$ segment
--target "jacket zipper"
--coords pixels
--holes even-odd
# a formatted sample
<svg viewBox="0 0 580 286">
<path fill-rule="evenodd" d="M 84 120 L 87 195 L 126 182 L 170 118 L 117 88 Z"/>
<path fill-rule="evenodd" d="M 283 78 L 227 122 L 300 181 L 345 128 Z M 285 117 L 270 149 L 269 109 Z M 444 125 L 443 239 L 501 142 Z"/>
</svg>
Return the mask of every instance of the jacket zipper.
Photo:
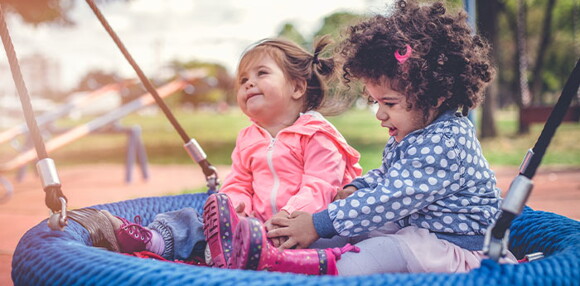
<svg viewBox="0 0 580 286">
<path fill-rule="evenodd" d="M 273 156 L 275 141 L 276 143 L 276 138 L 271 138 L 270 143 L 267 150 L 267 161 L 268 165 L 273 177 L 274 182 L 270 196 L 270 200 L 272 211 L 272 215 L 276 214 L 278 212 L 277 205 L 276 200 L 277 202 L 277 194 L 279 189 L 280 181 L 279 183 L 279 178 L 274 168 L 272 157 Z"/>
</svg>

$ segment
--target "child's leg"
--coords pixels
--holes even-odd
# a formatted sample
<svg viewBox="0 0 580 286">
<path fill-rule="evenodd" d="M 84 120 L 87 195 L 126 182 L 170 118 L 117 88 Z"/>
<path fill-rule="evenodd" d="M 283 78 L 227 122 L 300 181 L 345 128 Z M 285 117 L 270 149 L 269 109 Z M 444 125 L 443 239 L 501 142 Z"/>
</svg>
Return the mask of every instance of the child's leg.
<svg viewBox="0 0 580 286">
<path fill-rule="evenodd" d="M 153 222 L 148 225 L 148 228 L 159 233 L 163 239 L 165 248 L 161 255 L 168 260 L 187 260 L 193 256 L 203 257 L 203 252 L 205 248 L 205 238 L 203 234 L 203 225 L 197 212 L 192 208 L 185 208 L 180 210 L 158 214 L 155 218 Z"/>
<path fill-rule="evenodd" d="M 343 254 L 341 259 L 337 261 L 338 274 L 342 276 L 361 275 L 365 275 L 381 273 L 408 272 L 406 260 L 403 255 L 398 240 L 389 236 L 382 236 L 378 237 L 374 237 L 361 241 L 355 245 L 361 249 L 359 253 L 348 252 Z"/>
<path fill-rule="evenodd" d="M 191 208 L 185 208 L 181 210 L 158 214 L 155 218 L 153 222 L 146 227 L 141 226 L 140 223 L 135 224 L 131 223 L 124 219 L 113 216 L 108 211 L 103 211 L 109 218 L 114 227 L 116 236 L 120 246 L 120 252 L 135 252 L 147 250 L 162 256 L 166 259 L 171 260 L 186 260 L 193 256 L 202 256 L 205 245 L 205 241 L 202 230 L 202 224 L 195 210 Z M 145 236 L 145 240 L 141 239 Z"/>
</svg>

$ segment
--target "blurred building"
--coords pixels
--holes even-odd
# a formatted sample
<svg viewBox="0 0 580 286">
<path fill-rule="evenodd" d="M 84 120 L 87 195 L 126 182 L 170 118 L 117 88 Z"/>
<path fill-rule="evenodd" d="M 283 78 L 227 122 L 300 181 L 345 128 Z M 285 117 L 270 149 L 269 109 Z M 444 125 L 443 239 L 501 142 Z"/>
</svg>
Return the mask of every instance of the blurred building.
<svg viewBox="0 0 580 286">
<path fill-rule="evenodd" d="M 61 91 L 61 67 L 58 63 L 39 54 L 32 55 L 19 58 L 19 63 L 21 71 L 26 87 L 31 98 L 33 109 L 37 112 L 44 112 L 56 106 L 50 100 L 51 97 Z M 18 122 L 22 121 L 22 115 L 21 106 L 16 88 L 9 65 L 6 59 L 0 62 L 0 127 L 6 127 Z"/>
<path fill-rule="evenodd" d="M 28 91 L 31 97 L 47 97 L 48 94 L 53 94 L 61 91 L 61 68 L 59 63 L 40 54 L 35 54 L 19 58 L 19 65 Z M 3 61 L 0 64 L 0 95 L 11 94 L 16 94 L 16 88 L 7 61 Z"/>
</svg>

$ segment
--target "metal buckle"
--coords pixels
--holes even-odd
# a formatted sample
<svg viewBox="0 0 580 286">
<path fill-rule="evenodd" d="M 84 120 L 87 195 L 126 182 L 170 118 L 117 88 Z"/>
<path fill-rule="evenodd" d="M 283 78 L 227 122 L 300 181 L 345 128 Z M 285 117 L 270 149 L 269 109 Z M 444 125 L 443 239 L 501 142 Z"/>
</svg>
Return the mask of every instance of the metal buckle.
<svg viewBox="0 0 580 286">
<path fill-rule="evenodd" d="M 48 225 L 51 230 L 58 230 L 62 231 L 67 224 L 67 206 L 66 201 L 63 197 L 59 197 L 59 201 L 61 202 L 61 211 L 55 213 L 51 211 L 51 214 L 48 220 Z"/>
<path fill-rule="evenodd" d="M 218 189 L 220 182 L 219 184 L 219 179 L 217 173 L 217 169 L 213 166 L 210 165 L 210 167 L 208 167 L 214 171 L 212 175 L 206 177 L 207 186 L 208 188 L 208 194 L 216 193 Z"/>
</svg>

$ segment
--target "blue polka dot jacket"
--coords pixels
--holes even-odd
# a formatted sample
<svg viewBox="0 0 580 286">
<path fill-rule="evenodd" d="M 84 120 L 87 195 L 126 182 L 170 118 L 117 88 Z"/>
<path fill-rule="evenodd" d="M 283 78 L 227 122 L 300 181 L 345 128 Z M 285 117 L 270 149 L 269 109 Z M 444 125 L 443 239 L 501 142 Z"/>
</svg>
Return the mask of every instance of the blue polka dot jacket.
<svg viewBox="0 0 580 286">
<path fill-rule="evenodd" d="M 441 115 L 425 128 L 417 130 L 409 134 L 398 144 L 391 136 L 386 145 L 381 166 L 352 181 L 349 185 L 356 187 L 357 191 L 347 198 L 333 202 L 327 209 L 312 215 L 317 233 L 322 237 L 330 237 L 337 235 L 350 237 L 365 234 L 380 227 L 389 222 L 396 222 L 400 227 L 413 226 L 427 229 L 435 234 L 438 238 L 447 240 L 463 248 L 470 250 L 481 250 L 483 243 L 485 231 L 494 221 L 501 201 L 500 192 L 496 187 L 496 179 L 482 153 L 480 144 L 476 137 L 475 128 L 469 120 L 460 114 L 449 111 Z"/>
</svg>

